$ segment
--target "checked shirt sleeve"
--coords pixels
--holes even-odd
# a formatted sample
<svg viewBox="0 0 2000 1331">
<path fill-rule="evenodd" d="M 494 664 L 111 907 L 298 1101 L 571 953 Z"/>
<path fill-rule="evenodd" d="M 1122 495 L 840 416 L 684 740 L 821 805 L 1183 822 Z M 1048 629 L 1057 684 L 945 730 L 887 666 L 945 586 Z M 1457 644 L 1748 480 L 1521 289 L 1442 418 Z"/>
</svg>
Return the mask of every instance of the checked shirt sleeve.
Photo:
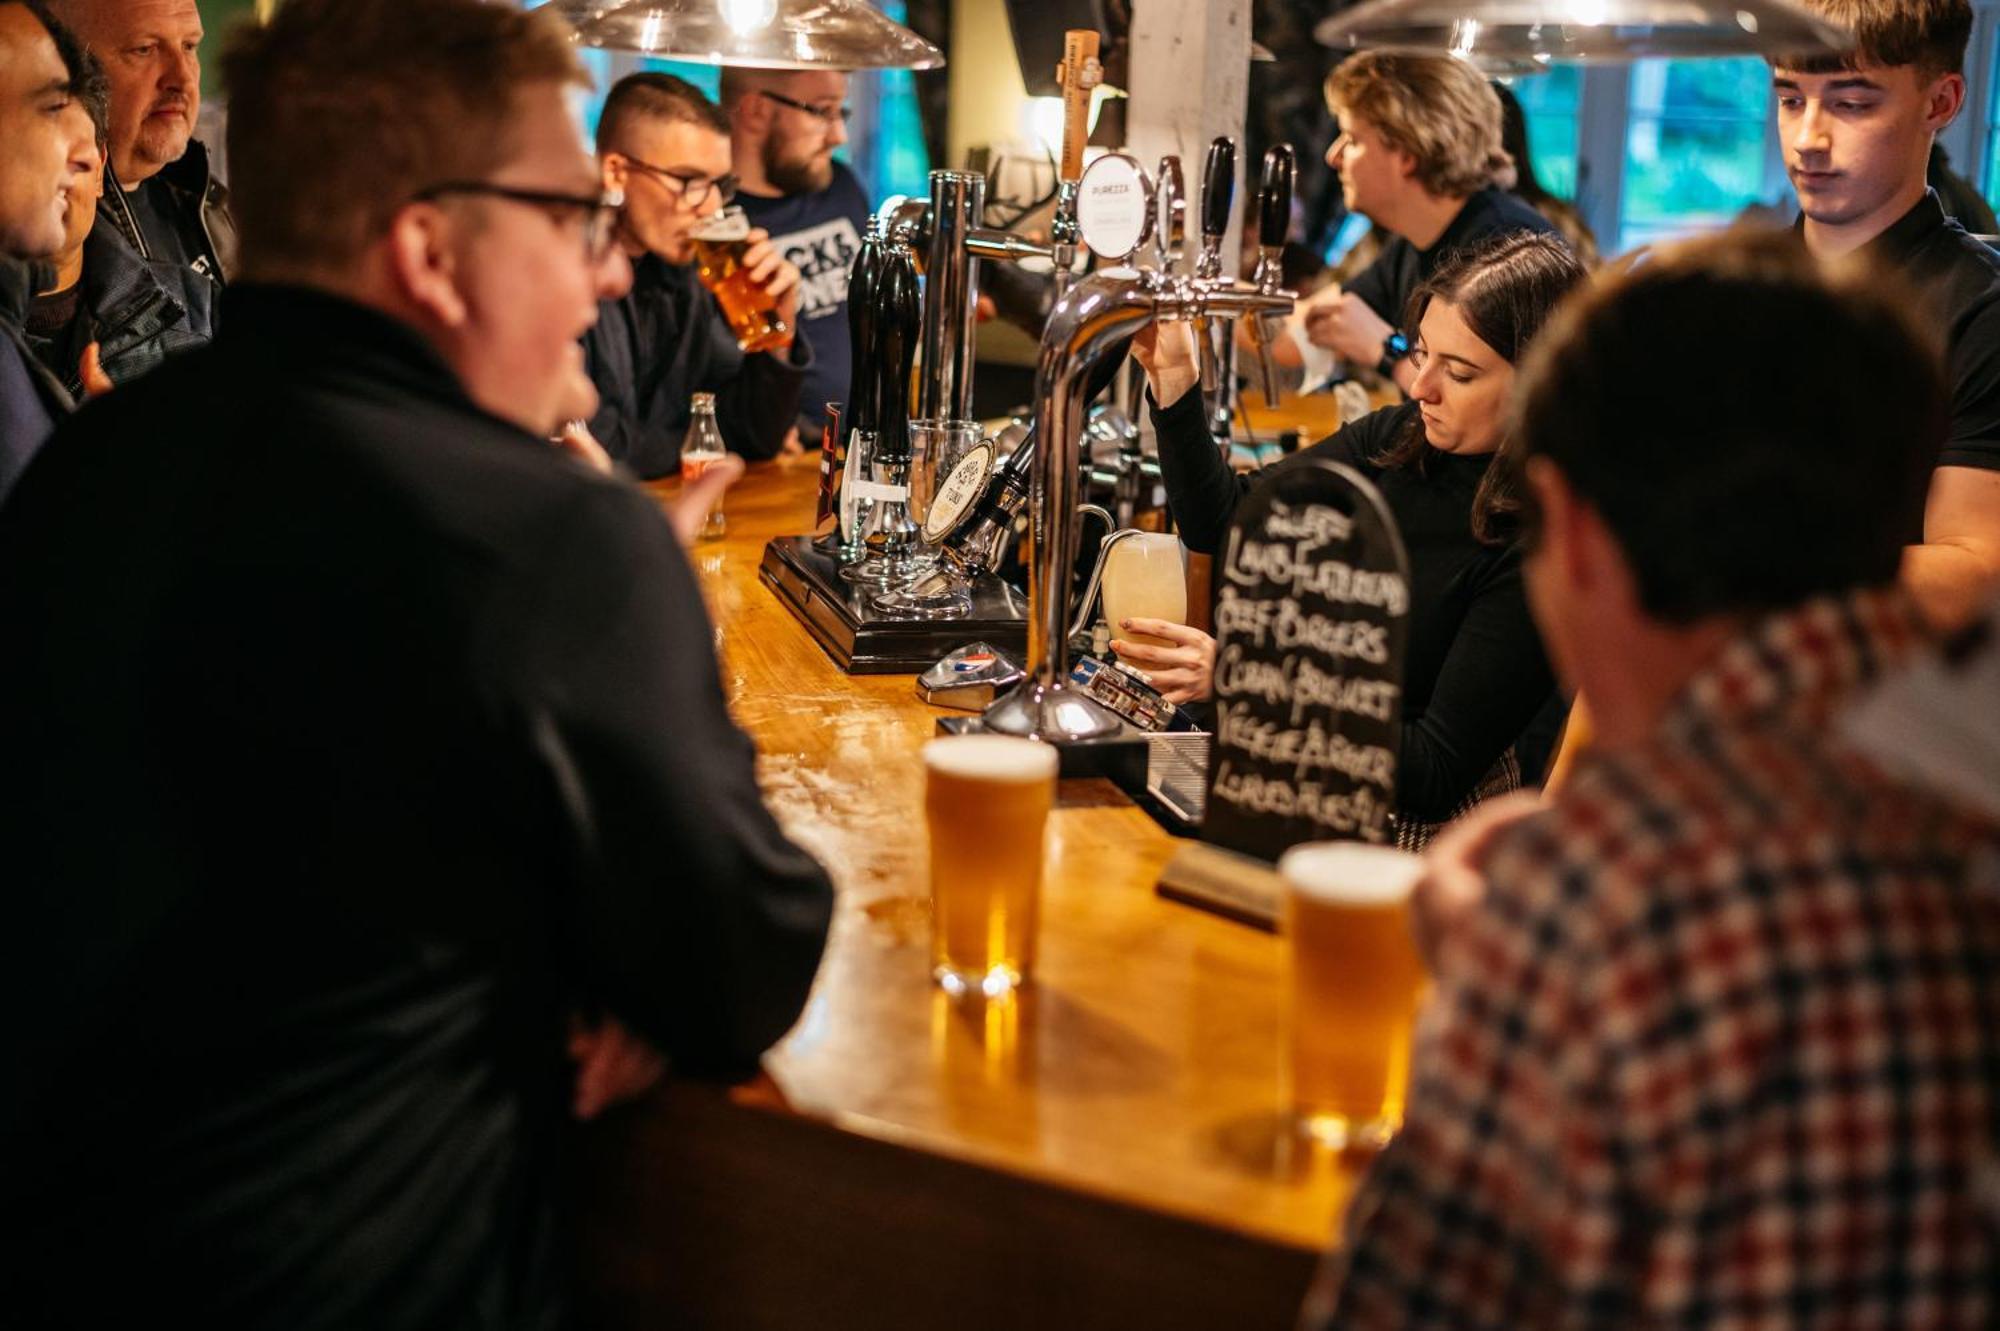
<svg viewBox="0 0 2000 1331">
<path fill-rule="evenodd" d="M 1606 1328 L 1629 1324 L 1624 1298 L 1636 1285 L 1629 1263 L 1639 1237 L 1621 1178 L 1619 1120 L 1608 1089 L 1616 1076 L 1613 1061 L 1600 1046 L 1602 963 L 1582 898 L 1591 877 L 1580 865 L 1558 863 L 1553 836 L 1540 819 L 1509 836 L 1488 866 L 1492 887 L 1487 909 L 1452 939 L 1422 1028 L 1404 1127 L 1374 1164 L 1348 1214 L 1347 1231 L 1308 1302 L 1302 1326 L 1325 1328 Z"/>
</svg>

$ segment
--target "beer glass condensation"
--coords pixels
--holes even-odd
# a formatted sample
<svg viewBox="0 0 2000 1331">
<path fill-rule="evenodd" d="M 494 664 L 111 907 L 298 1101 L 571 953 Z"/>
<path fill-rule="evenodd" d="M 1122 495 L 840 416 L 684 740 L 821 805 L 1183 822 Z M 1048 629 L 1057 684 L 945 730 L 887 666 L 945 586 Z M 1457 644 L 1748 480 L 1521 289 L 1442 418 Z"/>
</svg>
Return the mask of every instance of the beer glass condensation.
<svg viewBox="0 0 2000 1331">
<path fill-rule="evenodd" d="M 1150 532 L 1124 536 L 1107 550 L 1101 590 L 1104 616 L 1114 635 L 1144 646 L 1172 647 L 1174 643 L 1152 635 L 1125 632 L 1118 627 L 1125 618 L 1144 617 L 1185 625 L 1188 617 L 1185 568 L 1180 541 L 1175 535 Z"/>
<path fill-rule="evenodd" d="M 1285 922 L 1290 968 L 1288 1019 L 1292 1102 L 1303 1127 L 1315 1138 L 1337 1148 L 1381 1146 L 1400 1125 L 1406 1096 L 1414 1025 L 1426 976 L 1409 927 L 1409 897 L 1424 868 L 1421 858 L 1388 848 L 1352 843 L 1316 843 L 1292 848 L 1278 862 L 1285 885 Z"/>
<path fill-rule="evenodd" d="M 1047 818 L 1053 804 L 1058 764 L 1057 750 L 1037 741 L 994 735 L 966 735 L 938 738 L 925 744 L 933 927 L 932 954 L 934 980 L 953 996 L 977 991 L 993 998 L 1006 994 L 1028 979 L 1034 963 Z"/>
<path fill-rule="evenodd" d="M 760 284 L 752 280 L 742 260 L 749 246 L 750 223 L 741 208 L 732 205 L 697 224 L 692 236 L 699 279 L 715 297 L 740 347 L 746 354 L 781 349 L 791 342 L 791 328 L 778 313 L 776 299 Z"/>
</svg>

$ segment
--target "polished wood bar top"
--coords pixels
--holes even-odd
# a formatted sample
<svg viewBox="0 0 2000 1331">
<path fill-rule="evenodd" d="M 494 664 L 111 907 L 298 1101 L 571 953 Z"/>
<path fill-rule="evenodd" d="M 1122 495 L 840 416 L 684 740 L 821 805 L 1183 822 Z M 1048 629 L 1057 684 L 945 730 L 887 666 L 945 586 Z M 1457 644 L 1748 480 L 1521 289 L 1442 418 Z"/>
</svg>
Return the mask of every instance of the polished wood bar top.
<svg viewBox="0 0 2000 1331">
<path fill-rule="evenodd" d="M 1153 885 L 1176 843 L 1107 781 L 1064 782 L 1052 820 L 1037 970 L 1023 997 L 1008 1005 L 953 1004 L 928 978 L 928 877 L 920 750 L 945 712 L 920 702 L 910 676 L 846 677 L 756 575 L 766 540 L 810 530 L 817 457 L 754 465 L 726 500 L 728 535 L 691 551 L 712 614 L 730 708 L 758 745 L 764 794 L 787 831 L 828 865 L 839 891 L 834 930 L 813 996 L 799 1025 L 765 1062 L 794 1111 L 863 1135 L 1306 1251 L 1326 1246 L 1359 1166 L 1296 1142 L 1282 1117 L 1282 940 L 1157 897 Z"/>
</svg>

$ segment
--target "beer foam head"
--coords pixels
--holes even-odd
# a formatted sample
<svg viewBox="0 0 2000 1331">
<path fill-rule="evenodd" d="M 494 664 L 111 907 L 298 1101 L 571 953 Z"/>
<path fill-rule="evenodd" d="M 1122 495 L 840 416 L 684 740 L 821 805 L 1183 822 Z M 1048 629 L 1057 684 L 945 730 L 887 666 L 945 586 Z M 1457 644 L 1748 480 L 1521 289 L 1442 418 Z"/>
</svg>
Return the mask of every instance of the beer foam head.
<svg viewBox="0 0 2000 1331">
<path fill-rule="evenodd" d="M 961 779 L 1019 784 L 1053 781 L 1058 770 L 1058 751 L 1044 742 L 1006 736 L 981 734 L 943 737 L 927 742 L 922 753 L 928 770 Z"/>
<path fill-rule="evenodd" d="M 1365 907 L 1398 905 L 1406 900 L 1423 872 L 1425 862 L 1418 856 L 1386 847 L 1347 842 L 1323 842 L 1296 846 L 1284 854 L 1278 864 L 1279 873 L 1291 889 L 1325 904 Z"/>
<path fill-rule="evenodd" d="M 744 240 L 749 235 L 750 225 L 746 215 L 740 208 L 731 206 L 724 209 L 697 224 L 691 234 L 693 238 L 708 243 L 718 244 Z"/>
</svg>

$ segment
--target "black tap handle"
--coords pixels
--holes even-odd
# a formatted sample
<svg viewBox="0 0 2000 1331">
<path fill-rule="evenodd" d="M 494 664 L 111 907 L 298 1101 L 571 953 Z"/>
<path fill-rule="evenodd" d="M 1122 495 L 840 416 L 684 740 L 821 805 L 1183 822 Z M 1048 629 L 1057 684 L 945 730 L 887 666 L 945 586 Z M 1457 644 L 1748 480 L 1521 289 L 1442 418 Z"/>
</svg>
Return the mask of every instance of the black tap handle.
<svg viewBox="0 0 2000 1331">
<path fill-rule="evenodd" d="M 1268 150 L 1264 158 L 1260 197 L 1259 244 L 1261 248 L 1281 248 L 1285 243 L 1289 234 L 1296 175 L 1296 161 L 1294 151 L 1289 144 L 1278 144 Z"/>
<path fill-rule="evenodd" d="M 1201 229 L 1204 242 L 1219 241 L 1228 230 L 1234 199 L 1236 146 L 1229 137 L 1216 137 L 1209 146 L 1203 183 Z"/>
</svg>

